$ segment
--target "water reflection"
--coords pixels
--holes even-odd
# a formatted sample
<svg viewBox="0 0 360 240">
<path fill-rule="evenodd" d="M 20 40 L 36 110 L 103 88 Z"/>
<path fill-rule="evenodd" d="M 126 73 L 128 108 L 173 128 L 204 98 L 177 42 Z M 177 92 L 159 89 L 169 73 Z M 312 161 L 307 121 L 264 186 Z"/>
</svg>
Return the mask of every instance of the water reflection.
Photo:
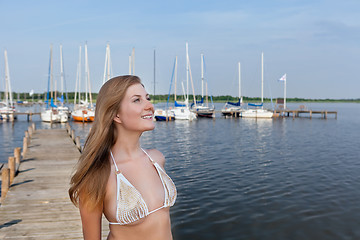
<svg viewBox="0 0 360 240">
<path fill-rule="evenodd" d="M 300 118 L 257 119 L 225 119 L 219 116 L 214 120 L 202 119 L 192 122 L 183 121 L 167 122 L 157 122 L 155 130 L 144 133 L 140 143 L 145 148 L 157 148 L 164 154 L 167 160 L 165 168 L 178 187 L 178 199 L 171 212 L 174 239 L 331 239 L 360 239 L 358 228 L 360 216 L 360 208 L 358 202 L 360 198 L 360 145 L 358 139 L 360 132 L 360 104 L 311 104 L 310 108 L 317 109 L 339 110 L 338 119 Z M 91 124 L 71 123 L 77 134 L 85 139 Z M 13 134 L 16 139 L 18 130 L 13 130 L 11 125 L 2 125 L 1 131 L 9 136 L 1 138 L 9 141 Z M 36 123 L 41 127 L 47 127 L 40 123 Z M 14 128 L 21 126 L 16 122 Z"/>
</svg>

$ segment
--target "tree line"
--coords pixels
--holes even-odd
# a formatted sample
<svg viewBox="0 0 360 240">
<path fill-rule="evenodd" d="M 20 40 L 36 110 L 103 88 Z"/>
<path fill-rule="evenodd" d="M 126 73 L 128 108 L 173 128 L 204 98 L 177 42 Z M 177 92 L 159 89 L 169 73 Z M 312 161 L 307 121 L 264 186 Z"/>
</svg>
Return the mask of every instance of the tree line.
<svg viewBox="0 0 360 240">
<path fill-rule="evenodd" d="M 42 100 L 42 101 L 46 100 L 46 92 L 42 93 L 38 93 L 30 94 L 26 92 L 22 92 L 18 93 L 13 91 L 12 95 L 14 101 L 20 100 L 21 101 L 33 101 L 31 100 L 37 101 Z M 360 98 L 354 99 L 332 99 L 328 98 L 324 99 L 295 98 L 287 98 L 286 101 L 289 102 L 360 102 Z M 234 96 L 226 95 L 216 96 L 208 97 L 208 101 L 219 102 L 226 102 L 228 101 L 233 102 L 237 102 L 239 98 Z M 169 95 L 167 94 L 158 94 L 154 96 L 150 94 L 150 98 L 151 98 L 153 102 L 165 102 L 169 99 L 170 102 L 174 102 L 174 94 Z M 64 99 L 71 103 L 74 102 L 75 92 L 65 92 L 64 95 Z M 243 99 L 244 102 L 261 102 L 261 97 L 248 97 L 244 96 Z M 269 98 L 264 98 L 264 102 L 271 102 L 271 100 L 276 103 L 276 98 L 273 99 Z M 179 94 L 177 97 L 177 101 L 184 101 L 184 96 Z M 92 93 L 92 98 L 94 102 L 97 97 L 98 93 Z M 4 98 L 5 94 L 4 92 L 0 92 L 0 100 Z M 199 101 L 201 100 L 201 95 L 195 95 L 196 100 Z M 192 102 L 193 100 L 193 95 L 189 95 L 189 101 Z M 85 93 L 81 93 L 81 99 L 85 99 Z M 59 97 L 61 96 L 61 92 L 56 92 L 56 96 Z M 53 95 L 55 98 L 55 93 Z"/>
</svg>

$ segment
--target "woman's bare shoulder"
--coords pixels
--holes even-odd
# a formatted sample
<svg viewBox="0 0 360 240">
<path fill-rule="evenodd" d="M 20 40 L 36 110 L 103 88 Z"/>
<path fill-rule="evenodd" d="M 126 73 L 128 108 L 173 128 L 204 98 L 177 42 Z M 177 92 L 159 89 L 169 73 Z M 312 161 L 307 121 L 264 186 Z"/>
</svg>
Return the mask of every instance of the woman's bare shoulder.
<svg viewBox="0 0 360 240">
<path fill-rule="evenodd" d="M 155 149 L 150 149 L 146 150 L 153 160 L 154 161 L 158 163 L 159 165 L 163 167 L 165 164 L 165 158 L 164 156 L 159 150 Z"/>
</svg>

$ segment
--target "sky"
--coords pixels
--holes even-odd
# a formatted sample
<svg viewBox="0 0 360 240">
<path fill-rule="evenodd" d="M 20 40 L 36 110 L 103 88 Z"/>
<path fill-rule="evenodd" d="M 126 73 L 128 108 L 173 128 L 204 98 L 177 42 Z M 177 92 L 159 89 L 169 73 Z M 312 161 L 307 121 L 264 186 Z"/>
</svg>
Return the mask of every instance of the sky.
<svg viewBox="0 0 360 240">
<path fill-rule="evenodd" d="M 175 57 L 178 56 L 177 81 L 177 94 L 182 95 L 181 82 L 186 86 L 186 55 L 185 46 L 188 41 L 191 72 L 195 94 L 201 94 L 201 54 L 204 54 L 204 78 L 208 84 L 208 93 L 215 96 L 224 95 L 238 96 L 238 61 L 241 65 L 241 96 L 261 97 L 261 54 L 264 53 L 264 97 L 283 97 L 285 85 L 277 80 L 287 73 L 286 97 L 311 98 L 353 99 L 360 98 L 360 81 L 359 77 L 360 55 L 360 0 L 277 0 L 267 1 L 229 0 L 137 1 L 99 1 L 69 0 L 55 1 L 47 0 L 27 1 L 23 0 L 13 1 L 0 0 L 0 91 L 4 90 L 5 82 L 4 51 L 7 50 L 10 80 L 13 92 L 43 92 L 47 89 L 50 47 L 53 46 L 53 76 L 60 91 L 60 45 L 63 46 L 65 81 L 66 91 L 74 91 L 79 57 L 79 47 L 87 44 L 91 87 L 93 92 L 98 92 L 102 84 L 105 62 L 106 44 L 110 44 L 113 76 L 129 74 L 129 56 L 135 48 L 135 75 L 140 76 L 149 94 L 168 94 L 172 77 Z"/>
</svg>

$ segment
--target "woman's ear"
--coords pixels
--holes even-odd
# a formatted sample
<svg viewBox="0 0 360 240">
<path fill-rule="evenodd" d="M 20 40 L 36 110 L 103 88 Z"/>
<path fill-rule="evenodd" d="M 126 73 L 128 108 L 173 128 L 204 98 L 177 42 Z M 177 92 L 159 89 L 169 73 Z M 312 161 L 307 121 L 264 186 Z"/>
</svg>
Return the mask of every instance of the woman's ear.
<svg viewBox="0 0 360 240">
<path fill-rule="evenodd" d="M 120 119 L 120 116 L 117 114 L 114 118 L 113 120 L 118 123 L 121 124 L 122 123 Z"/>
</svg>

